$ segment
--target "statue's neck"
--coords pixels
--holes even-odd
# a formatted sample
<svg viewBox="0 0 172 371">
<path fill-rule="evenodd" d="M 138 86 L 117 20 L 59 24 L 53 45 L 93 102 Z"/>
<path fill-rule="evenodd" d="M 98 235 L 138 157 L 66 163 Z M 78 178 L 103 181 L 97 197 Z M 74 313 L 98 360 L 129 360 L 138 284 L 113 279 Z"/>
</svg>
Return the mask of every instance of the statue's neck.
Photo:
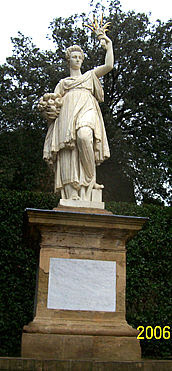
<svg viewBox="0 0 172 371">
<path fill-rule="evenodd" d="M 70 77 L 78 77 L 82 75 L 81 72 L 80 68 L 79 70 L 75 70 L 70 68 Z"/>
</svg>

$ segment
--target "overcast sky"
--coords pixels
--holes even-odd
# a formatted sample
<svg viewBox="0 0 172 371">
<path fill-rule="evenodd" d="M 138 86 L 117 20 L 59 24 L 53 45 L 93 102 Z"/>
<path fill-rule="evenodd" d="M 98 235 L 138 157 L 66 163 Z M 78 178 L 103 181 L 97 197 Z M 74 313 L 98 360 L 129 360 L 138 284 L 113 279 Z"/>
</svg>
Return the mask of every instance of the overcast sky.
<svg viewBox="0 0 172 371">
<path fill-rule="evenodd" d="M 42 49 L 50 49 L 52 44 L 46 38 L 48 31 L 48 27 L 50 23 L 54 18 L 59 16 L 66 17 L 75 13 L 87 12 L 89 8 L 89 2 L 86 0 L 50 0 L 46 1 L 40 0 L 31 0 L 27 1 L 21 0 L 5 0 L 1 3 L 0 22 L 0 39 L 1 43 L 0 56 L 0 64 L 4 63 L 6 58 L 12 54 L 12 45 L 9 37 L 16 37 L 19 30 L 26 36 L 31 36 L 36 46 Z M 134 10 L 137 12 L 144 12 L 147 14 L 152 13 L 151 21 L 155 21 L 159 19 L 166 21 L 172 17 L 172 1 L 168 0 L 146 0 L 142 1 L 134 0 L 121 0 L 122 10 L 126 11 L 130 10 Z"/>
</svg>

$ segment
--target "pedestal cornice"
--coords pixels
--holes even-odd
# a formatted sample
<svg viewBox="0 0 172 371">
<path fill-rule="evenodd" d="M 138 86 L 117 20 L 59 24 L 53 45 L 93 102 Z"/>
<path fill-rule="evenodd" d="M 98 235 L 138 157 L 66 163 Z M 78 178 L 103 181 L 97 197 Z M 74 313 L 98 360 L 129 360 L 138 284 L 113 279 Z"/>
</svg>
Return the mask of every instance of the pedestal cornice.
<svg viewBox="0 0 172 371">
<path fill-rule="evenodd" d="M 103 214 L 92 211 L 90 213 L 81 211 L 83 212 L 68 210 L 70 211 L 56 210 L 43 210 L 27 208 L 26 210 L 28 221 L 30 225 L 45 226 L 55 226 L 62 225 L 75 226 L 85 228 L 89 227 L 90 228 L 106 229 L 111 230 L 116 229 L 121 230 L 127 230 L 129 233 L 129 238 L 133 237 L 143 226 L 148 219 L 149 218 L 130 216 L 125 216 L 110 214 Z"/>
</svg>

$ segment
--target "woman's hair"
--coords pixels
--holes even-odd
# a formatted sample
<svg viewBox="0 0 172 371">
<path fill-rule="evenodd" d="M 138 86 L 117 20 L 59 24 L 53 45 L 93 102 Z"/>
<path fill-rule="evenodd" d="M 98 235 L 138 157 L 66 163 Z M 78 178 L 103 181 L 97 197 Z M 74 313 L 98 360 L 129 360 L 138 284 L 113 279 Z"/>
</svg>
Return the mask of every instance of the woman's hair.
<svg viewBox="0 0 172 371">
<path fill-rule="evenodd" d="M 84 53 L 82 49 L 81 50 L 80 46 L 76 45 L 73 45 L 66 49 L 66 51 L 65 55 L 68 62 L 69 62 L 70 58 L 71 51 L 72 52 L 73 52 L 77 51 L 81 53 L 82 57 L 82 62 L 84 59 Z"/>
</svg>

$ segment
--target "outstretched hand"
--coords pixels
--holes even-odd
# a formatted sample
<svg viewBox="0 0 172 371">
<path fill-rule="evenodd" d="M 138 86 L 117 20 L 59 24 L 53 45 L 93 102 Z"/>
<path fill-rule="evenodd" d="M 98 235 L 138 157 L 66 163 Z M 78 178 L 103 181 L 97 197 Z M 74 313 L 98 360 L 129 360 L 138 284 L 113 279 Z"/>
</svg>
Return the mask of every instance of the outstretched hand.
<svg viewBox="0 0 172 371">
<path fill-rule="evenodd" d="M 98 38 L 100 42 L 100 44 L 103 48 L 103 49 L 107 50 L 109 46 L 112 42 L 108 37 L 108 36 L 104 34 L 105 35 L 99 35 Z"/>
</svg>

